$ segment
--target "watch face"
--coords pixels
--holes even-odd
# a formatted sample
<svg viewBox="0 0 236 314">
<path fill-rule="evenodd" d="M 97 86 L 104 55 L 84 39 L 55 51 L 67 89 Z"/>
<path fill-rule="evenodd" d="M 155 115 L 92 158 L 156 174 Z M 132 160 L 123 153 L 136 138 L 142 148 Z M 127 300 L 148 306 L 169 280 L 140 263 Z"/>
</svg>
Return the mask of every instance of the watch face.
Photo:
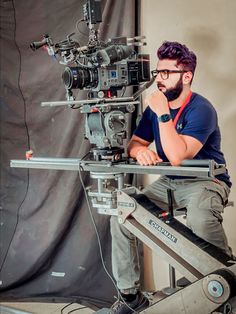
<svg viewBox="0 0 236 314">
<path fill-rule="evenodd" d="M 158 116 L 158 121 L 161 122 L 168 122 L 171 118 L 170 114 L 165 114 L 161 115 L 159 118 Z"/>
</svg>

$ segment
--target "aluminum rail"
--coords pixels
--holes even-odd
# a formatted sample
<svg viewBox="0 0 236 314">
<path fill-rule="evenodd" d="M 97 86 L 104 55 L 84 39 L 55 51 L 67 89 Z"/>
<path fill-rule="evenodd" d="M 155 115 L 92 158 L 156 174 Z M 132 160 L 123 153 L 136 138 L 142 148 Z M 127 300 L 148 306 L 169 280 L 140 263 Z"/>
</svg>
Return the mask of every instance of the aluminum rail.
<svg viewBox="0 0 236 314">
<path fill-rule="evenodd" d="M 29 160 L 11 160 L 10 166 L 15 168 L 44 169 L 79 171 L 80 170 L 85 171 L 89 171 L 109 173 L 122 173 L 153 174 L 181 176 L 192 177 L 214 177 L 214 176 L 225 172 L 225 168 L 224 165 L 219 165 L 215 164 L 213 160 L 205 161 L 197 161 L 199 166 L 197 166 L 196 161 L 187 160 L 183 162 L 183 166 L 171 166 L 166 163 L 160 163 L 154 166 L 141 166 L 134 163 L 125 163 L 121 162 L 117 163 L 113 163 L 108 161 L 100 161 L 82 160 L 78 158 L 48 158 L 34 157 Z"/>
<path fill-rule="evenodd" d="M 116 97 L 117 98 L 96 98 L 85 100 L 71 100 L 57 101 L 53 101 L 41 102 L 41 106 L 43 107 L 48 106 L 54 107 L 52 106 L 64 106 L 79 105 L 83 106 L 85 104 L 96 105 L 109 104 L 113 104 L 117 106 L 118 105 L 135 103 L 133 104 L 138 104 L 141 102 L 135 100 L 133 97 L 124 97 L 120 98 Z"/>
</svg>

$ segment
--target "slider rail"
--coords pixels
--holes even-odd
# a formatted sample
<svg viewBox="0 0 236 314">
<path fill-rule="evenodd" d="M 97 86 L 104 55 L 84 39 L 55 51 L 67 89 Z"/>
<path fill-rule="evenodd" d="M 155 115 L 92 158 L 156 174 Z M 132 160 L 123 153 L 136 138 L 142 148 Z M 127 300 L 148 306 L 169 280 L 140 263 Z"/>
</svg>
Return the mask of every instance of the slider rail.
<svg viewBox="0 0 236 314">
<path fill-rule="evenodd" d="M 44 107 L 48 106 L 52 107 L 59 106 L 69 106 L 76 105 L 80 107 L 84 105 L 99 105 L 97 106 L 104 105 L 108 105 L 119 106 L 123 104 L 123 105 L 136 104 L 134 105 L 141 103 L 138 101 L 136 101 L 134 97 L 117 97 L 115 98 L 96 98 L 85 100 L 73 100 L 57 101 L 53 101 L 41 102 L 41 106 Z"/>
<path fill-rule="evenodd" d="M 132 161 L 119 162 L 115 163 L 108 161 L 103 161 L 85 160 L 77 158 L 54 158 L 34 157 L 29 160 L 11 160 L 10 166 L 16 168 L 20 168 L 56 170 L 64 170 L 77 171 L 81 170 L 86 171 L 92 171 L 108 173 L 119 173 L 154 174 L 175 176 L 196 177 L 211 178 L 226 171 L 225 166 L 217 164 L 212 160 L 186 160 L 179 166 L 171 166 L 170 163 L 163 162 L 153 166 L 141 166 Z"/>
</svg>

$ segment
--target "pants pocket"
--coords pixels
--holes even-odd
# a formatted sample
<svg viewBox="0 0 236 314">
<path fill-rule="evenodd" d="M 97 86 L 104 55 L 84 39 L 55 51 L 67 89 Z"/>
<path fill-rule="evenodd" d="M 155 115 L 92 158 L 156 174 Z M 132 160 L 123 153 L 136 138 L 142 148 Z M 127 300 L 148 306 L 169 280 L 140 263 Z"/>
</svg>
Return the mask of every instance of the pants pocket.
<svg viewBox="0 0 236 314">
<path fill-rule="evenodd" d="M 205 189 L 205 193 L 206 201 L 208 201 L 208 204 L 209 208 L 213 214 L 218 220 L 218 221 L 222 223 L 223 220 L 222 215 L 223 211 L 224 213 L 224 208 L 226 204 L 227 198 L 224 192 L 222 196 L 222 194 L 219 190 L 206 187 Z"/>
</svg>

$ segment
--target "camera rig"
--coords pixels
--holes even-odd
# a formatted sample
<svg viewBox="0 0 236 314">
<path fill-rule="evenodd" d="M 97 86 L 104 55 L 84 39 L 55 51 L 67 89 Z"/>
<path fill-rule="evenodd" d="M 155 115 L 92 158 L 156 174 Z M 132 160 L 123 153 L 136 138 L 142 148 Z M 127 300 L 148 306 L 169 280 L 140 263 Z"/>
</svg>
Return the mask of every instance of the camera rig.
<svg viewBox="0 0 236 314">
<path fill-rule="evenodd" d="M 106 43 L 100 40 L 98 26 L 102 21 L 100 1 L 96 0 L 87 0 L 83 6 L 83 18 L 77 22 L 85 22 L 89 29 L 88 42 L 86 46 L 82 46 L 72 38 L 73 34 L 68 35 L 66 39 L 54 44 L 53 40 L 47 33 L 41 41 L 31 43 L 30 47 L 34 51 L 42 47 L 46 48 L 50 56 L 54 56 L 61 64 L 66 66 L 62 75 L 62 79 L 65 85 L 67 101 L 41 102 L 41 106 L 69 106 L 74 109 L 79 109 L 81 113 L 85 114 L 85 136 L 93 146 L 86 159 L 87 164 L 91 166 L 93 161 L 97 162 L 97 167 L 102 161 L 109 164 L 118 163 L 129 163 L 130 161 L 125 154 L 124 141 L 128 138 L 129 130 L 129 119 L 130 115 L 140 103 L 138 99 L 142 92 L 152 84 L 155 78 L 150 76 L 150 55 L 137 53 L 133 47 L 145 45 L 144 36 L 137 36 L 132 38 L 120 37 L 109 39 Z M 101 214 L 113 214 L 116 206 L 117 181 L 119 189 L 123 187 L 124 179 L 124 174 L 116 171 L 109 174 L 98 169 L 90 172 L 90 176 L 97 182 L 97 190 L 92 190 L 88 192 L 93 205 Z M 75 90 L 88 90 L 87 100 L 76 100 L 73 94 Z M 128 86 L 139 86 L 139 88 L 133 95 L 128 97 L 124 96 L 124 89 Z"/>
<path fill-rule="evenodd" d="M 112 38 L 105 43 L 99 39 L 98 32 L 98 25 L 102 20 L 100 1 L 92 0 L 87 0 L 83 7 L 83 11 L 84 17 L 78 22 L 86 22 L 89 29 L 89 37 L 87 45 L 81 47 L 78 41 L 72 39 L 73 34 L 68 35 L 66 39 L 54 44 L 53 40 L 48 34 L 43 36 L 43 40 L 38 42 L 34 42 L 29 45 L 34 51 L 41 47 L 45 47 L 49 55 L 59 58 L 61 64 L 66 65 L 62 77 L 66 91 L 66 95 L 67 101 L 61 102 L 43 102 L 42 105 L 47 106 L 70 105 L 73 109 L 78 109 L 86 115 L 85 128 L 85 137 L 94 145 L 93 152 L 94 159 L 99 160 L 103 159 L 120 160 L 123 158 L 122 154 L 124 153 L 123 142 L 127 137 L 128 131 L 128 117 L 130 113 L 134 112 L 135 106 L 139 104 L 138 97 L 143 89 L 151 85 L 153 81 L 150 77 L 150 66 L 149 55 L 145 54 L 140 54 L 135 51 L 134 46 L 144 45 L 143 36 L 138 36 L 133 38 L 121 37 Z M 123 97 L 124 89 L 128 86 L 136 86 L 146 82 L 140 90 L 132 97 Z M 87 100 L 80 101 L 76 101 L 73 92 L 76 89 L 88 91 Z"/>
<path fill-rule="evenodd" d="M 174 167 L 167 163 L 160 163 L 154 166 L 139 166 L 133 161 L 122 157 L 124 151 L 123 140 L 127 138 L 128 122 L 127 115 L 133 112 L 135 108 L 139 103 L 138 98 L 143 91 L 153 83 L 154 77 L 150 79 L 149 55 L 138 55 L 131 46 L 141 45 L 144 37 L 127 38 L 123 37 L 110 39 L 107 43 L 101 42 L 98 38 L 97 24 L 101 22 L 100 1 L 92 0 L 87 0 L 83 8 L 84 20 L 90 29 L 88 45 L 80 48 L 79 43 L 72 39 L 72 34 L 68 35 L 66 39 L 54 45 L 52 38 L 48 35 L 44 36 L 42 41 L 30 44 L 33 50 L 45 46 L 49 54 L 62 59 L 60 63 L 66 66 L 62 77 L 66 90 L 67 101 L 43 102 L 41 106 L 57 106 L 66 105 L 79 110 L 86 115 L 85 133 L 90 143 L 95 145 L 93 152 L 93 159 L 61 158 L 40 158 L 31 157 L 26 160 L 11 160 L 11 167 L 78 171 L 82 170 L 90 172 L 92 178 L 97 181 L 97 191 L 89 190 L 88 194 L 93 206 L 97 209 L 98 213 L 117 216 L 118 221 L 154 251 L 173 266 L 191 282 L 189 286 L 152 305 L 141 313 L 168 313 L 174 308 L 177 313 L 199 313 L 208 314 L 223 305 L 223 313 L 236 297 L 236 265 L 223 253 L 213 246 L 194 235 L 171 215 L 159 208 L 147 199 L 134 187 L 125 187 L 124 178 L 125 173 L 173 175 L 206 178 L 211 178 L 226 171 L 224 165 L 219 165 L 213 161 L 199 160 L 184 161 L 180 166 Z M 124 97 L 118 93 L 127 86 L 138 85 L 144 83 L 132 97 Z M 75 100 L 72 90 L 81 89 L 88 90 L 88 100 Z M 109 313 L 109 310 L 104 309 L 96 313 Z"/>
</svg>

